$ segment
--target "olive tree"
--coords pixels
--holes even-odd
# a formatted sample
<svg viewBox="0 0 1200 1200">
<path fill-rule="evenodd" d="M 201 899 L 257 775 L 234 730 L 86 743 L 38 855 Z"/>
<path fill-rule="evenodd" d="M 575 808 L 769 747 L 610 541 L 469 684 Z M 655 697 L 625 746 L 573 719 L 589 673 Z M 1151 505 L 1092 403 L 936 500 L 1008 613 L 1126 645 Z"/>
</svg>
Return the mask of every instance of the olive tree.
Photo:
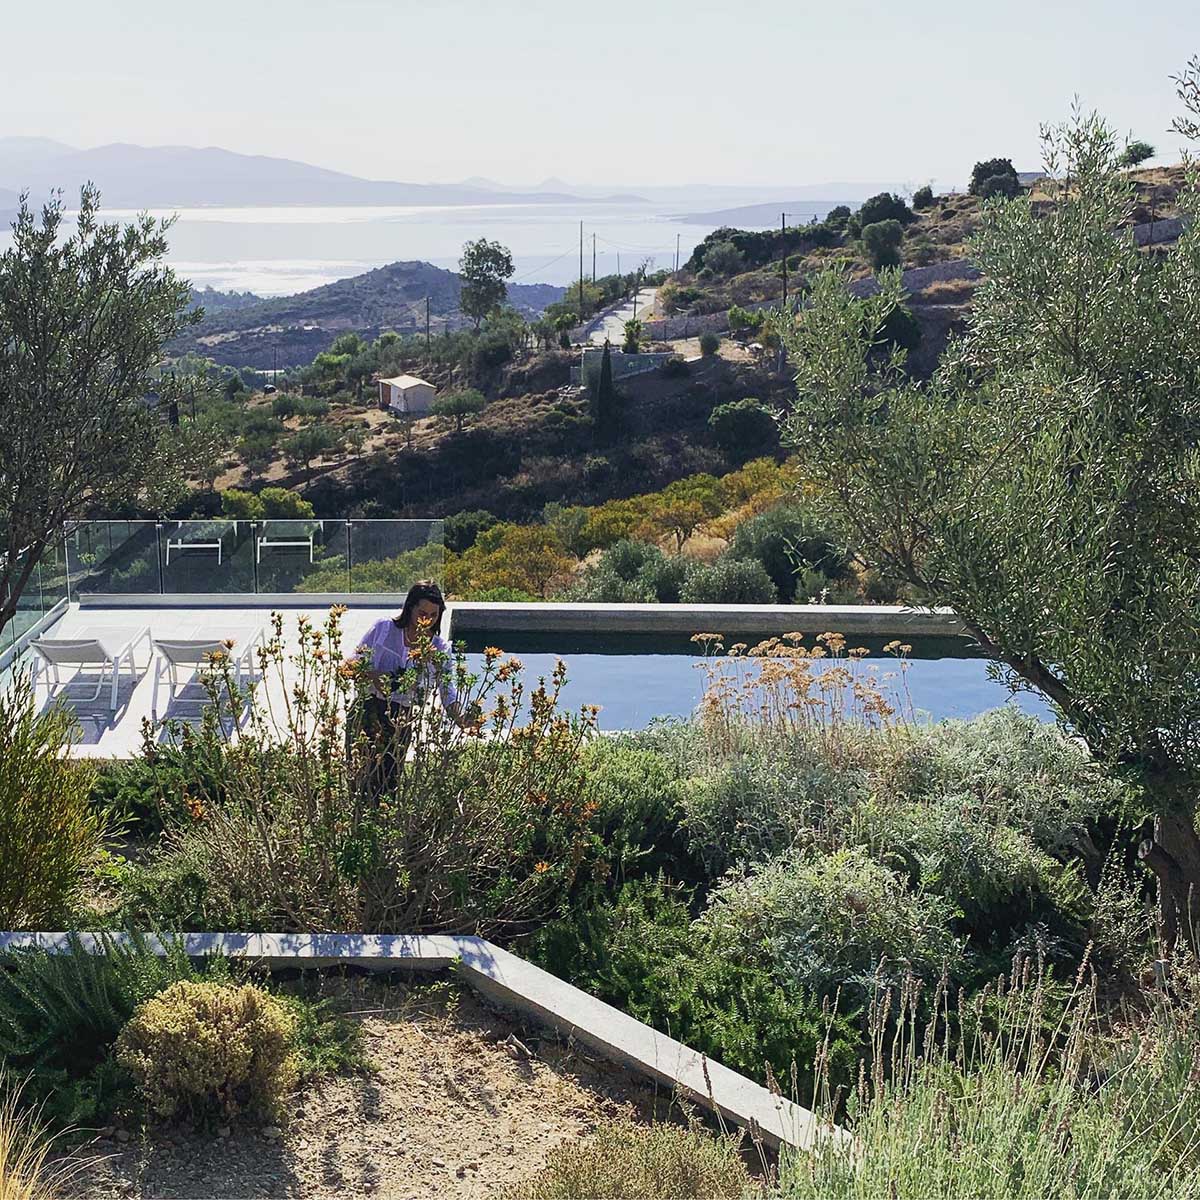
<svg viewBox="0 0 1200 1200">
<path fill-rule="evenodd" d="M 99 221 L 99 192 L 89 184 L 82 190 L 73 232 L 63 237 L 64 208 L 60 197 L 53 198 L 37 216 L 23 197 L 13 224 L 12 242 L 0 261 L 0 630 L 13 618 L 21 595 L 51 541 L 67 522 L 105 508 L 145 500 L 149 484 L 161 492 L 165 473 L 181 466 L 167 450 L 174 430 L 147 401 L 164 344 L 184 326 L 190 287 L 164 265 L 167 224 L 143 216 L 126 226 Z"/>
<path fill-rule="evenodd" d="M 796 403 L 784 434 L 808 477 L 872 564 L 909 583 L 927 602 L 951 606 L 983 649 L 1004 665 L 1015 685 L 1041 690 L 1095 754 L 1140 776 L 1154 815 L 1140 854 L 1159 881 L 1161 934 L 1170 940 L 1200 931 L 1200 845 L 1195 826 L 1200 773 L 1200 307 L 1200 224 L 1193 222 L 1167 253 L 1146 256 L 1121 229 L 1135 204 L 1113 133 L 1096 117 L 1079 117 L 1044 134 L 1050 204 L 1037 214 L 1027 198 L 987 208 L 971 253 L 983 273 L 967 331 L 925 385 L 903 371 L 904 350 L 882 347 L 879 333 L 902 298 L 897 275 L 887 274 L 878 296 L 854 300 L 841 277 L 827 273 L 815 282 L 809 309 L 783 331 L 796 373 Z M 1200 209 L 1194 177 L 1179 202 L 1193 217 Z"/>
</svg>

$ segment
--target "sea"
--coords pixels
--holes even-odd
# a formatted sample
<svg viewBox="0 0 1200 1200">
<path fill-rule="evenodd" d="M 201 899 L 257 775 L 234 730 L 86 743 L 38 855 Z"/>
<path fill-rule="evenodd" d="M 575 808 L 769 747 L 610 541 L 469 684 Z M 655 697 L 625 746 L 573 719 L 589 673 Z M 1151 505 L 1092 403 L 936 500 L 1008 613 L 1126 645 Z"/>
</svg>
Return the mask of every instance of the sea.
<svg viewBox="0 0 1200 1200">
<path fill-rule="evenodd" d="M 501 242 L 512 252 L 516 269 L 511 282 L 568 285 L 580 276 L 581 221 L 584 272 L 591 276 L 594 260 L 596 276 L 634 269 L 644 262 L 650 271 L 685 262 L 695 246 L 722 222 L 701 220 L 681 196 L 669 204 L 653 201 L 491 204 L 484 206 L 195 207 L 151 212 L 175 220 L 168 234 L 170 264 L 196 287 L 272 296 L 294 294 L 392 262 L 418 260 L 455 270 L 464 242 L 482 237 Z M 837 200 L 789 204 L 789 223 L 820 219 Z M 108 219 L 132 220 L 133 211 L 105 210 Z M 0 251 L 11 242 L 11 232 L 0 231 Z"/>
</svg>

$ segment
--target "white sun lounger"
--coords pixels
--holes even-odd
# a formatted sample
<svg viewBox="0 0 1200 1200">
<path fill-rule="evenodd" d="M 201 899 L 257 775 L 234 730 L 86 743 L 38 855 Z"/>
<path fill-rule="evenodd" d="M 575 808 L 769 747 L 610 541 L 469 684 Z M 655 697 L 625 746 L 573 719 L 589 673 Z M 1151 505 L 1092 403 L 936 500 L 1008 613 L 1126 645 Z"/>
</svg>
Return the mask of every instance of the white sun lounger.
<svg viewBox="0 0 1200 1200">
<path fill-rule="evenodd" d="M 283 519 L 262 521 L 256 539 L 256 561 L 261 563 L 264 551 L 272 549 L 307 549 L 310 563 L 315 561 L 315 542 L 318 535 L 323 533 L 323 519 Z"/>
<path fill-rule="evenodd" d="M 227 525 L 208 523 L 194 530 L 185 530 L 183 520 L 176 523 L 178 532 L 176 538 L 171 538 L 169 531 L 166 540 L 165 565 L 170 565 L 173 549 L 177 559 L 186 551 L 216 551 L 218 567 L 222 562 L 224 536 L 236 524 L 231 522 Z"/>
<path fill-rule="evenodd" d="M 265 641 L 265 631 L 260 627 L 239 647 L 235 638 L 232 650 L 224 638 L 184 639 L 155 638 L 152 643 L 156 658 L 151 710 L 152 717 L 157 720 L 159 687 L 163 674 L 168 676 L 168 703 L 175 701 L 197 673 L 210 663 L 215 654 L 225 654 L 231 656 L 236 685 L 241 686 L 243 671 L 253 671 L 253 650 Z M 180 683 L 180 669 L 186 673 Z"/>
<path fill-rule="evenodd" d="M 64 696 L 71 682 L 64 684 L 60 675 L 60 667 L 90 668 L 99 667 L 95 689 L 90 696 L 78 697 L 89 702 L 97 700 L 108 678 L 110 682 L 110 709 L 116 711 L 121 668 L 128 664 L 130 676 L 136 684 L 137 674 L 134 649 L 143 640 L 150 642 L 150 628 L 145 628 L 115 648 L 109 640 L 98 637 L 86 638 L 35 638 L 29 643 L 35 654 L 30 680 L 34 689 L 47 672 L 54 676 L 49 685 L 49 694 L 52 698 L 57 688 Z"/>
</svg>

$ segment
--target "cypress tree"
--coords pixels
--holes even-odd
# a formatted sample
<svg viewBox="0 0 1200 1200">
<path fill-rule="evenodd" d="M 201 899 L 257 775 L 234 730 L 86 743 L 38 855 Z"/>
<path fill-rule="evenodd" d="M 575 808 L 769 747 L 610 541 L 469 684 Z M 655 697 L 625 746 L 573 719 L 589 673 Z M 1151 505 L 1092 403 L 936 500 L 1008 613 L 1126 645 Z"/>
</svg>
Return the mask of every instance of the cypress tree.
<svg viewBox="0 0 1200 1200">
<path fill-rule="evenodd" d="M 595 429 L 600 434 L 607 432 L 611 426 L 615 404 L 615 393 L 613 384 L 610 342 L 606 339 L 604 344 L 598 381 L 593 391 L 592 402 L 592 416 Z"/>
</svg>

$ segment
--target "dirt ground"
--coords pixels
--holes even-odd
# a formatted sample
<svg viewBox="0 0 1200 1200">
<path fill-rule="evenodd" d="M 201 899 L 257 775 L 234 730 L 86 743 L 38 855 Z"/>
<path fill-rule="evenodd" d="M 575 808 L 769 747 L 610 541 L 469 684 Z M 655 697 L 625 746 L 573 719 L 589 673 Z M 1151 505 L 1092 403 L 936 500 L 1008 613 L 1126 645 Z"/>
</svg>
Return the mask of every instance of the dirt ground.
<svg viewBox="0 0 1200 1200">
<path fill-rule="evenodd" d="M 63 1195 L 94 1200 L 118 1196 L 163 1200 L 230 1200 L 253 1197 L 357 1198 L 484 1197 L 503 1195 L 505 1187 L 535 1174 L 554 1145 L 585 1135 L 602 1122 L 667 1116 L 671 1097 L 533 1027 L 526 1029 L 464 989 L 453 986 L 413 989 L 358 979 L 342 1003 L 362 1026 L 371 1072 L 360 1076 L 326 1078 L 298 1090 L 292 1115 L 283 1128 L 111 1130 L 76 1152 L 88 1165 Z"/>
</svg>

